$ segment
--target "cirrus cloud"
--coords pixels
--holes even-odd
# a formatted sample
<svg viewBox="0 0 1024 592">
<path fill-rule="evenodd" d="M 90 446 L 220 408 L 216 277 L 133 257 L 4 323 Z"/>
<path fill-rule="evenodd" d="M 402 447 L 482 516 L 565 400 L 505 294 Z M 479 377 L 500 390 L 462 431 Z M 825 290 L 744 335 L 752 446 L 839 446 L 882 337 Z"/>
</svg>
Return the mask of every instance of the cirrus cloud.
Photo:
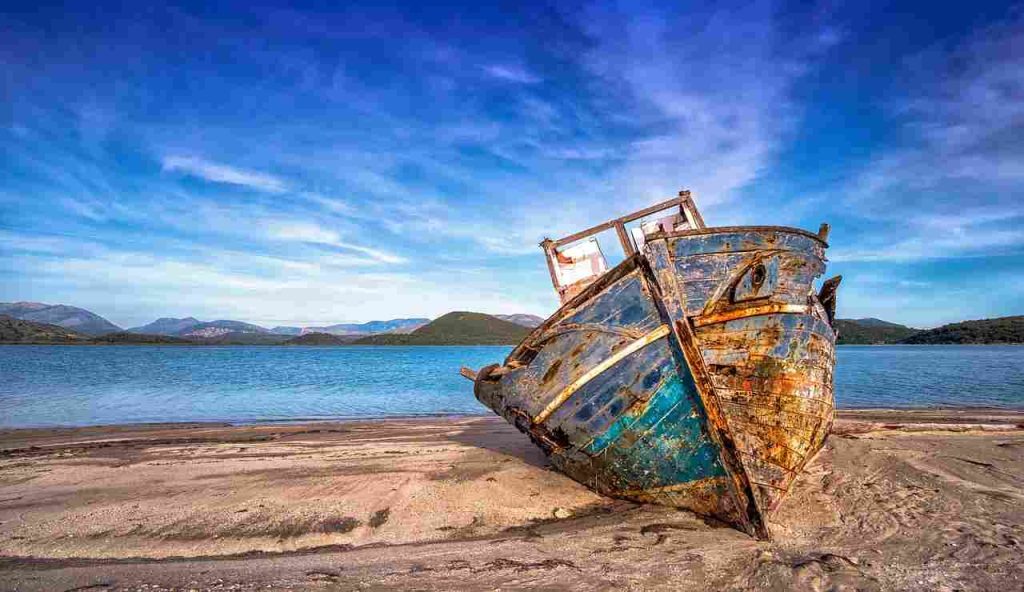
<svg viewBox="0 0 1024 592">
<path fill-rule="evenodd" d="M 236 185 L 273 193 L 279 193 L 288 190 L 288 184 L 282 179 L 276 176 L 261 172 L 248 170 L 213 162 L 194 156 L 167 156 L 162 159 L 163 169 L 167 171 L 179 171 L 212 182 Z"/>
</svg>

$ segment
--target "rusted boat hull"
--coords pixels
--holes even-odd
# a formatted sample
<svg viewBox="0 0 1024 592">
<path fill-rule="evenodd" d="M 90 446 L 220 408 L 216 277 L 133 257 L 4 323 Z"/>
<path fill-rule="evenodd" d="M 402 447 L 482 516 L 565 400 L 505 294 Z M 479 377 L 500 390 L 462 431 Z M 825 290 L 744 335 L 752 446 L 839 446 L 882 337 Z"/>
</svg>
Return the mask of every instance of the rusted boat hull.
<svg viewBox="0 0 1024 592">
<path fill-rule="evenodd" d="M 714 396 L 722 410 L 762 514 L 773 512 L 807 462 L 819 451 L 831 427 L 834 414 L 833 377 L 836 338 L 831 317 L 812 290 L 813 281 L 824 272 L 824 241 L 817 235 L 794 229 L 774 227 L 745 227 L 736 228 L 710 228 L 667 236 L 650 244 L 654 266 L 667 266 L 677 279 L 680 306 L 690 325 L 713 382 Z"/>
<path fill-rule="evenodd" d="M 477 398 L 532 438 L 550 457 L 552 464 L 570 477 L 605 495 L 684 508 L 723 520 L 758 538 L 769 538 L 767 519 L 805 464 L 821 448 L 832 421 L 832 376 L 835 337 L 828 312 L 811 291 L 811 282 L 824 271 L 824 240 L 795 228 L 745 227 L 662 232 L 649 237 L 644 247 L 575 295 L 519 345 L 502 364 L 484 368 L 474 377 Z"/>
<path fill-rule="evenodd" d="M 639 254 L 623 262 L 560 309 L 511 353 L 504 365 L 486 367 L 477 374 L 474 391 L 478 399 L 525 433 L 548 454 L 553 465 L 570 477 L 605 495 L 638 501 L 659 503 L 685 508 L 726 521 L 756 535 L 764 531 L 747 483 L 734 483 L 742 477 L 740 462 L 733 451 L 724 450 L 718 430 L 708 421 L 700 390 L 659 303 L 657 282 Z"/>
</svg>

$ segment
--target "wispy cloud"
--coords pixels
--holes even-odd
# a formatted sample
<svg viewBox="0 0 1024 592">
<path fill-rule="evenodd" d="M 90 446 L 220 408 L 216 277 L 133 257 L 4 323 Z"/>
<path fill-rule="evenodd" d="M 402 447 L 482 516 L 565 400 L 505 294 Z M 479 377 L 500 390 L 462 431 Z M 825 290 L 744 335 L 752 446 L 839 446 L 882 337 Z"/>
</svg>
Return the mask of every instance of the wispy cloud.
<svg viewBox="0 0 1024 592">
<path fill-rule="evenodd" d="M 247 170 L 209 161 L 193 156 L 166 156 L 162 162 L 164 170 L 171 171 L 178 171 L 213 182 L 243 186 L 276 194 L 288 190 L 288 184 L 279 177 L 262 172 Z"/>
<path fill-rule="evenodd" d="M 500 80 L 522 84 L 535 84 L 541 82 L 541 78 L 518 66 L 504 65 L 490 65 L 483 68 L 484 72 L 492 77 Z"/>
<path fill-rule="evenodd" d="M 279 324 L 307 325 L 399 316 L 401 310 L 434 317 L 452 309 L 449 274 L 425 276 L 354 269 L 345 265 L 335 266 L 331 254 L 293 259 L 197 246 L 174 249 L 161 248 L 167 254 L 102 245 L 66 237 L 45 237 L 0 231 L 5 256 L 0 259 L 0 275 L 19 270 L 31 270 L 32 281 L 20 293 L 25 299 L 52 302 L 68 302 L 93 310 L 124 326 L 142 324 L 157 316 L 196 316 L 200 318 L 234 318 L 268 325 Z M 459 292 L 460 304 L 475 310 L 512 313 L 522 309 L 522 304 L 502 294 L 501 284 L 467 285 Z M 110 298 L 112 286 L 117 286 L 118 299 Z M 169 301 L 166 294 L 176 294 Z"/>
<path fill-rule="evenodd" d="M 893 245 L 889 257 L 905 259 L 983 255 L 987 249 L 1024 248 L 1024 203 L 1020 187 L 1024 179 L 1024 69 L 1019 48 L 1024 47 L 1024 19 L 1019 18 L 981 28 L 954 46 L 937 46 L 907 58 L 901 78 L 907 82 L 900 96 L 890 102 L 892 122 L 897 126 L 897 141 L 883 149 L 854 179 L 844 201 L 850 212 L 873 222 L 876 234 L 889 234 Z"/>
<path fill-rule="evenodd" d="M 622 153 L 626 162 L 612 175 L 618 195 L 631 196 L 635 204 L 670 195 L 683 186 L 694 189 L 705 205 L 727 201 L 765 169 L 783 143 L 799 112 L 791 89 L 824 41 L 816 30 L 800 42 L 805 52 L 788 52 L 780 41 L 774 9 L 766 3 L 717 4 L 714 8 L 672 11 L 665 5 L 642 5 L 643 18 L 624 18 L 619 4 L 598 2 L 580 12 L 581 26 L 595 43 L 584 55 L 585 64 L 615 96 L 616 116 L 643 130 Z"/>
<path fill-rule="evenodd" d="M 881 219 L 924 215 L 954 220 L 967 203 L 972 211 L 983 209 L 988 219 L 1024 216 L 1024 206 L 1019 198 L 1019 184 L 1024 178 L 1024 62 L 1019 58 L 1024 41 L 1024 17 L 1017 18 L 976 31 L 969 38 L 951 47 L 939 46 L 911 56 L 903 63 L 904 94 L 891 101 L 891 114 L 899 132 L 897 142 L 889 146 L 858 175 L 848 201 L 863 214 Z"/>
<path fill-rule="evenodd" d="M 295 241 L 319 244 L 356 252 L 366 255 L 374 262 L 396 264 L 407 262 L 405 258 L 377 249 L 342 240 L 340 233 L 322 227 L 316 224 L 304 222 L 270 224 L 268 236 L 274 240 Z"/>
<path fill-rule="evenodd" d="M 872 246 L 861 246 L 850 248 L 838 248 L 829 253 L 829 259 L 834 262 L 875 261 L 906 262 L 928 260 L 957 258 L 988 257 L 996 255 L 1013 253 L 1024 241 L 1024 230 L 979 230 L 975 232 L 955 232 L 909 233 L 907 238 Z M 879 236 L 884 242 L 889 236 Z"/>
<path fill-rule="evenodd" d="M 75 304 L 102 303 L 128 283 L 175 278 L 156 291 L 132 287 L 153 313 L 277 318 L 270 309 L 302 308 L 306 321 L 371 318 L 389 314 L 430 314 L 454 307 L 549 313 L 556 305 L 536 243 L 545 236 L 561 236 L 691 188 L 710 223 L 781 223 L 814 227 L 822 218 L 833 222 L 835 273 L 849 273 L 843 296 L 860 294 L 864 316 L 913 308 L 921 319 L 929 313 L 914 301 L 922 268 L 962 269 L 1023 250 L 1024 106 L 1020 16 L 968 30 L 908 34 L 898 42 L 823 3 L 807 8 L 759 1 L 684 5 L 598 1 L 505 7 L 505 18 L 454 20 L 396 6 L 320 11 L 258 8 L 245 23 L 221 14 L 159 9 L 149 16 L 125 12 L 106 16 L 137 24 L 52 38 L 44 21 L 28 16 L 4 55 L 11 124 L 0 129 L 0 229 L 21 234 L 2 244 L 0 297 L 54 299 L 45 289 Z M 854 280 L 875 266 L 900 279 L 859 289 Z M 873 47 L 887 47 L 892 59 L 872 61 L 869 75 L 852 67 Z M 195 294 L 175 311 L 165 294 Z M 172 64 L 160 52 L 189 39 Z M 405 282 L 409 294 L 388 295 L 388 282 Z M 87 58 L 68 60 L 85 43 L 98 49 Z M 845 141 L 849 151 L 833 160 L 831 150 Z M 899 299 L 883 303 L 886 291 L 899 291 Z M 71 8 L 61 18 L 87 18 Z"/>
</svg>

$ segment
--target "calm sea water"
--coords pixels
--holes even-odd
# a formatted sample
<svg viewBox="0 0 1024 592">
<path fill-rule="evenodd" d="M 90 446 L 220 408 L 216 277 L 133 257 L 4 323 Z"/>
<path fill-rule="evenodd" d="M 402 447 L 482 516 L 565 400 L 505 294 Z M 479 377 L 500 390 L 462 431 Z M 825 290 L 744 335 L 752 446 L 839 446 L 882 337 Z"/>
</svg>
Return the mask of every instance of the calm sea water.
<svg viewBox="0 0 1024 592">
<path fill-rule="evenodd" d="M 488 413 L 473 397 L 471 383 L 458 375 L 460 365 L 476 368 L 502 360 L 510 347 L 210 347 L 110 346 L 0 346 L 0 426 L 9 427 L 200 421 L 256 422 L 289 420 Z M 988 406 L 1024 408 L 1024 346 L 851 346 L 839 348 L 835 392 L 840 407 L 896 406 L 907 407 L 948 406 Z"/>
</svg>

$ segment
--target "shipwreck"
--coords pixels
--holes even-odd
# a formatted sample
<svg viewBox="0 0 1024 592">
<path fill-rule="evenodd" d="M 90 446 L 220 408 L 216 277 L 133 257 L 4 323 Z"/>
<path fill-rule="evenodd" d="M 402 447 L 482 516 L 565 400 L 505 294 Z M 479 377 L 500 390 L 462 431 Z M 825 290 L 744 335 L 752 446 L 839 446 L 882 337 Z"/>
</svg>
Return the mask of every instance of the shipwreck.
<svg viewBox="0 0 1024 592">
<path fill-rule="evenodd" d="M 541 245 L 562 306 L 512 351 L 503 363 L 461 372 L 474 381 L 474 396 L 541 446 L 557 470 L 600 493 L 629 500 L 670 505 L 727 522 L 757 538 L 770 539 L 768 520 L 803 468 L 821 448 L 833 422 L 834 318 L 838 277 L 827 280 L 816 293 L 812 284 L 825 270 L 828 226 L 823 224 L 817 233 L 777 226 L 707 227 L 688 190 L 678 197 L 557 240 L 545 240 Z M 615 233 L 624 259 L 610 269 L 600 244 L 599 235 Z"/>
</svg>

